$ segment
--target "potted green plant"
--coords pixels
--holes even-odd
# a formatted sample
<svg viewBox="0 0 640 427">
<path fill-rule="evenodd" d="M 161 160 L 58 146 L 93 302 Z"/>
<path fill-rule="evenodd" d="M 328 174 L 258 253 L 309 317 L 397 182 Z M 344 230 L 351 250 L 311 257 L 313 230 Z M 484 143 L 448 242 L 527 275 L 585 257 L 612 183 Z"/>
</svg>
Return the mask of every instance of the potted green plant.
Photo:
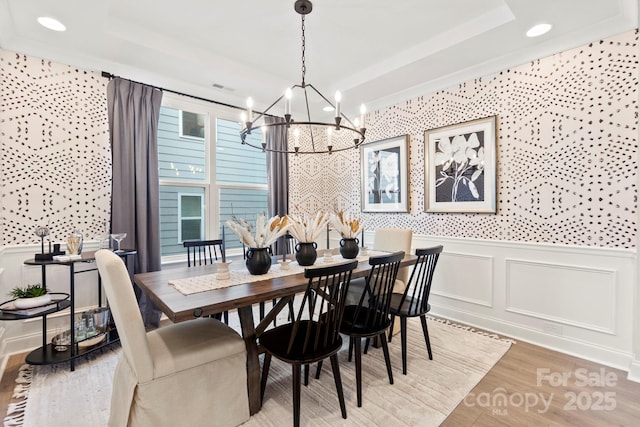
<svg viewBox="0 0 640 427">
<path fill-rule="evenodd" d="M 32 285 L 28 285 L 24 287 L 15 287 L 10 291 L 10 295 L 15 298 L 14 302 L 14 306 L 19 309 L 30 308 L 47 304 L 51 302 L 51 297 L 48 293 L 48 290 L 40 284 L 34 284 Z"/>
</svg>

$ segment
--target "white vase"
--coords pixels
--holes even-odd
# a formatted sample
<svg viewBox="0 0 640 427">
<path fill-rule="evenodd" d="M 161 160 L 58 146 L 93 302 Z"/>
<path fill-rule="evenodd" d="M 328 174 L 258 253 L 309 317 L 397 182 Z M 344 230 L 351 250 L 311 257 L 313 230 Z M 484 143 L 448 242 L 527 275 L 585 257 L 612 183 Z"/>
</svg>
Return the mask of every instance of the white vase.
<svg viewBox="0 0 640 427">
<path fill-rule="evenodd" d="M 19 298 L 14 300 L 14 304 L 15 308 L 20 309 L 24 309 L 36 307 L 40 306 L 45 305 L 51 302 L 51 297 L 49 294 L 45 294 L 37 297 L 27 298 Z"/>
</svg>

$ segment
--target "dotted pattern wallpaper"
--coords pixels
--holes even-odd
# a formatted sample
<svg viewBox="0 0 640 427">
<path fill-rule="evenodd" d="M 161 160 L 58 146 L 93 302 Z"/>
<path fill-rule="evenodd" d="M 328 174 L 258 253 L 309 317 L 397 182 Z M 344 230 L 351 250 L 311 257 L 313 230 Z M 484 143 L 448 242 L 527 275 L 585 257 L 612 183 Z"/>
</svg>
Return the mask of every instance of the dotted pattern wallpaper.
<svg viewBox="0 0 640 427">
<path fill-rule="evenodd" d="M 76 226 L 82 231 L 86 239 L 96 238 L 103 233 L 105 222 L 109 220 L 111 183 L 111 156 L 109 143 L 106 92 L 107 79 L 102 78 L 99 73 L 87 71 L 12 52 L 0 50 L 0 74 L 2 89 L 0 97 L 0 117 L 2 224 L 3 245 L 40 243 L 34 233 L 36 226 L 49 225 L 51 242 L 63 242 Z"/>
<path fill-rule="evenodd" d="M 410 135 L 410 212 L 402 214 L 361 214 L 368 230 L 383 227 L 404 227 L 425 235 L 602 247 L 634 248 L 637 231 L 638 63 L 638 32 L 632 31 L 429 94 L 369 114 L 367 118 L 367 141 L 375 141 L 406 134 Z M 460 213 L 424 213 L 424 131 L 493 115 L 498 115 L 497 180 L 497 214 Z M 291 156 L 291 205 L 309 213 L 322 209 L 361 212 L 360 189 L 360 153 L 354 150 L 320 157 Z"/>
</svg>

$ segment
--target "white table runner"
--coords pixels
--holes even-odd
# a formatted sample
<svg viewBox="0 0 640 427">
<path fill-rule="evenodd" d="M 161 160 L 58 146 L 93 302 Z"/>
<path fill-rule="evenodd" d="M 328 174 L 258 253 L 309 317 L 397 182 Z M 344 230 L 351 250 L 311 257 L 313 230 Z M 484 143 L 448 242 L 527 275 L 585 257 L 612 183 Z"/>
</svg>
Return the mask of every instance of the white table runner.
<svg viewBox="0 0 640 427">
<path fill-rule="evenodd" d="M 268 273 L 261 275 L 253 275 L 249 273 L 245 266 L 241 262 L 239 267 L 235 269 L 229 268 L 230 277 L 227 279 L 218 279 L 216 273 L 182 279 L 169 280 L 169 284 L 184 295 L 188 295 L 227 287 L 297 274 L 302 273 L 305 268 L 323 267 L 331 265 L 336 265 L 350 261 L 338 256 L 333 256 L 331 261 L 327 261 L 323 256 L 319 256 L 313 266 L 307 267 L 299 266 L 296 261 L 289 262 L 288 269 L 283 270 L 280 262 L 276 265 L 272 265 Z M 374 256 L 387 254 L 387 252 L 375 251 L 369 250 L 366 256 L 359 256 L 356 258 L 359 262 L 368 261 L 370 256 Z"/>
</svg>

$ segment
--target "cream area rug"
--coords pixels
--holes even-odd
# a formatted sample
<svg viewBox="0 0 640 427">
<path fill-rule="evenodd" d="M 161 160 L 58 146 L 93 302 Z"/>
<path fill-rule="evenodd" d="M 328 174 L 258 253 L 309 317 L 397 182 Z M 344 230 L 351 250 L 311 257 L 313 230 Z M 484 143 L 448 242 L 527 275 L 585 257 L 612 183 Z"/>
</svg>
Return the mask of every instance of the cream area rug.
<svg viewBox="0 0 640 427">
<path fill-rule="evenodd" d="M 389 385 L 382 349 L 372 348 L 363 357 L 363 407 L 357 408 L 356 400 L 355 366 L 347 360 L 347 339 L 339 355 L 341 373 L 347 409 L 347 420 L 342 419 L 330 365 L 326 362 L 320 380 L 314 379 L 315 365 L 311 370 L 309 387 L 302 387 L 301 400 L 301 425 L 309 426 L 438 426 L 505 353 L 513 342 L 446 321 L 429 318 L 428 323 L 434 360 L 428 359 L 419 319 L 408 319 L 408 375 L 402 375 L 400 335 L 396 336 L 389 345 L 395 384 Z M 120 347 L 114 346 L 90 355 L 78 361 L 75 372 L 70 372 L 67 364 L 48 366 L 24 366 L 17 381 L 16 394 L 25 398 L 20 402 L 11 404 L 5 426 L 43 427 L 67 426 L 90 427 L 106 426 L 109 412 L 112 378 L 120 351 Z M 292 397 L 291 366 L 273 358 L 262 410 L 242 426 L 248 427 L 279 426 L 292 425 Z"/>
</svg>

